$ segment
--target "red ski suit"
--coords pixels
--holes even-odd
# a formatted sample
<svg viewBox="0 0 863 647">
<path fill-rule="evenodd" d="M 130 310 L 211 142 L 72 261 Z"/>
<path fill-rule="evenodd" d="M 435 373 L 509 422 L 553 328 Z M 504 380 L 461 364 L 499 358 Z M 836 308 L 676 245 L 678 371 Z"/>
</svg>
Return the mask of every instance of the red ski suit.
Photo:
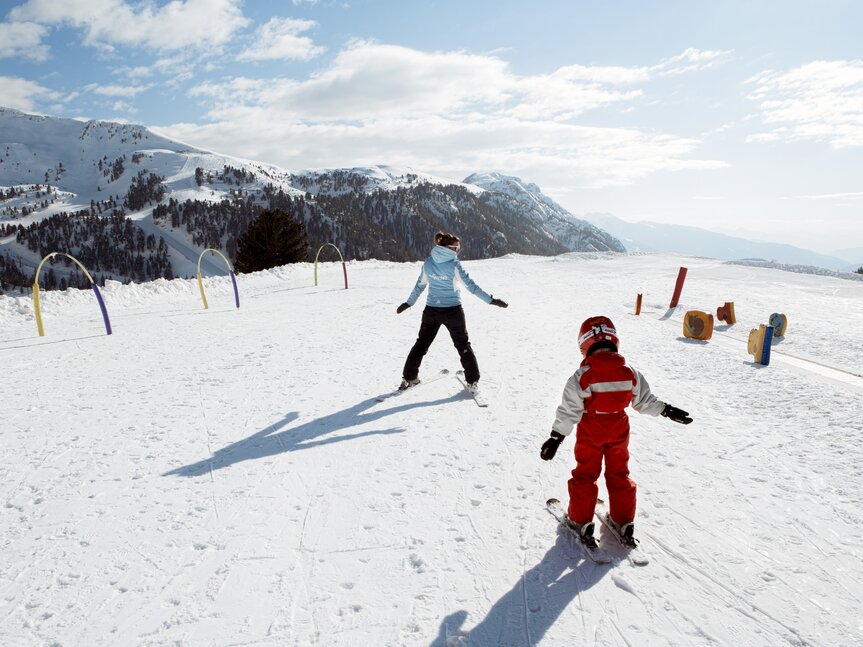
<svg viewBox="0 0 863 647">
<path fill-rule="evenodd" d="M 575 451 L 576 466 L 568 483 L 569 497 L 568 517 L 574 522 L 587 523 L 593 518 L 598 492 L 597 482 L 605 458 L 605 475 L 611 517 L 617 524 L 625 524 L 634 520 L 636 508 L 636 484 L 629 476 L 628 462 L 629 418 L 624 409 L 631 404 L 636 411 L 658 416 L 666 404 L 652 395 L 645 379 L 638 371 L 628 366 L 622 356 L 615 352 L 598 351 L 585 358 L 576 372 L 567 382 L 561 404 L 557 410 L 553 430 L 565 436 L 571 433 L 573 426 L 577 424 Z"/>
</svg>

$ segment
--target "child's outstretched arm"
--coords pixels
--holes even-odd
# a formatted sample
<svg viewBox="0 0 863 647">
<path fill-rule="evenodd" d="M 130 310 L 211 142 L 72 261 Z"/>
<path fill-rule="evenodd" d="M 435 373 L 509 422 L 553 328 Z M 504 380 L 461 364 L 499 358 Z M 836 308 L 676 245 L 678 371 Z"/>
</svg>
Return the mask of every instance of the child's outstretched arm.
<svg viewBox="0 0 863 647">
<path fill-rule="evenodd" d="M 556 411 L 555 418 L 549 438 L 543 443 L 540 453 L 542 460 L 551 460 L 565 437 L 570 434 L 574 426 L 580 421 L 584 411 L 584 399 L 587 395 L 579 384 L 580 377 L 586 369 L 579 369 L 567 382 L 563 394 L 561 403 Z"/>
<path fill-rule="evenodd" d="M 686 411 L 673 406 L 667 403 L 661 413 L 661 415 L 681 424 L 690 424 L 693 420 Z"/>
<path fill-rule="evenodd" d="M 664 402 L 660 400 L 651 393 L 649 385 L 643 375 L 638 371 L 631 368 L 635 376 L 635 383 L 632 393 L 632 407 L 638 412 L 656 416 L 661 415 L 681 424 L 690 424 L 693 420 L 687 412 Z"/>
</svg>

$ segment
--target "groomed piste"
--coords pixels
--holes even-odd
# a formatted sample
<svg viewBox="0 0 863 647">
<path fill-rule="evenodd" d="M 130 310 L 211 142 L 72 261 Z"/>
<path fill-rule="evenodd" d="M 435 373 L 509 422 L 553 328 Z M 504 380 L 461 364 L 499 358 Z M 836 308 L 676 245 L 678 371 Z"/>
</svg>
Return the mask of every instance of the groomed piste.
<svg viewBox="0 0 863 647">
<path fill-rule="evenodd" d="M 339 260 L 320 263 L 317 287 L 311 262 L 235 277 L 244 302 L 237 310 L 230 276 L 203 278 L 210 308 L 203 309 L 196 279 L 130 285 L 108 282 L 101 292 L 115 328 L 109 336 L 90 290 L 41 293 L 45 336 L 38 336 L 32 297 L 0 297 L 0 360 L 6 376 L 0 438 L 0 634 L 7 645 L 377 645 L 439 647 L 490 645 L 853 645 L 863 642 L 858 616 L 863 593 L 863 507 L 860 337 L 843 333 L 863 329 L 863 282 L 663 255 L 568 254 L 556 257 L 513 256 L 465 263 L 472 277 L 506 294 L 506 311 L 466 298 L 465 310 L 490 407 L 479 409 L 454 378 L 442 378 L 396 398 L 376 400 L 396 387 L 406 352 L 415 339 L 420 307 L 395 315 L 416 280 L 418 263 L 350 262 L 351 288 L 344 290 Z M 602 313 L 614 319 L 627 360 L 646 375 L 653 391 L 690 412 L 696 422 L 684 427 L 646 416 L 632 415 L 631 474 L 638 483 L 637 531 L 651 563 L 637 569 L 622 558 L 604 567 L 585 560 L 543 507 L 551 496 L 565 501 L 573 441 L 567 440 L 550 463 L 538 458 L 565 382 L 581 361 L 575 333 L 584 317 Z M 709 342 L 682 337 L 686 311 L 710 311 L 733 300 L 737 324 L 717 325 Z M 787 333 L 772 340 L 770 365 L 758 364 L 747 351 L 748 331 L 768 322 L 771 312 L 787 315 Z M 451 343 L 439 339 L 425 359 L 421 377 L 460 368 Z M 668 302 L 681 266 L 688 272 L 675 309 Z M 824 312 L 846 313 L 833 332 Z"/>
</svg>

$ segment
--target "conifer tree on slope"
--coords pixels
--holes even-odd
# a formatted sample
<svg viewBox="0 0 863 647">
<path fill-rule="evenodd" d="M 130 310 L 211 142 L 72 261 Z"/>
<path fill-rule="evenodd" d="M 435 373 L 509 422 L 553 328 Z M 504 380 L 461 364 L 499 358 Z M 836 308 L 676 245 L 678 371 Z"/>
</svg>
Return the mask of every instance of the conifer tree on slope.
<svg viewBox="0 0 863 647">
<path fill-rule="evenodd" d="M 249 226 L 245 233 L 239 238 L 235 269 L 241 273 L 257 271 L 291 263 L 309 261 L 309 249 L 304 224 L 295 220 L 283 210 L 264 210 Z"/>
</svg>

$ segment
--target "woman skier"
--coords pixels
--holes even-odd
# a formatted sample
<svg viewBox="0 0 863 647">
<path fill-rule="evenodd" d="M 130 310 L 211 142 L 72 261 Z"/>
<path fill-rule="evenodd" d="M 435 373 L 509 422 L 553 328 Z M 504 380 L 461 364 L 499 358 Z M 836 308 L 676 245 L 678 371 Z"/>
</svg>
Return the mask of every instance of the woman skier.
<svg viewBox="0 0 863 647">
<path fill-rule="evenodd" d="M 404 390 L 419 383 L 418 374 L 421 363 L 442 325 L 446 327 L 458 352 L 469 390 L 476 392 L 480 375 L 478 364 L 469 341 L 464 312 L 457 284 L 457 279 L 473 294 L 487 303 L 504 308 L 508 307 L 507 303 L 486 293 L 472 280 L 459 261 L 457 255 L 460 250 L 460 238 L 450 233 L 437 232 L 434 239 L 435 246 L 424 263 L 416 285 L 406 301 L 397 307 L 397 313 L 401 313 L 413 305 L 428 285 L 429 291 L 425 308 L 423 312 L 418 337 L 407 357 L 399 390 Z"/>
</svg>

